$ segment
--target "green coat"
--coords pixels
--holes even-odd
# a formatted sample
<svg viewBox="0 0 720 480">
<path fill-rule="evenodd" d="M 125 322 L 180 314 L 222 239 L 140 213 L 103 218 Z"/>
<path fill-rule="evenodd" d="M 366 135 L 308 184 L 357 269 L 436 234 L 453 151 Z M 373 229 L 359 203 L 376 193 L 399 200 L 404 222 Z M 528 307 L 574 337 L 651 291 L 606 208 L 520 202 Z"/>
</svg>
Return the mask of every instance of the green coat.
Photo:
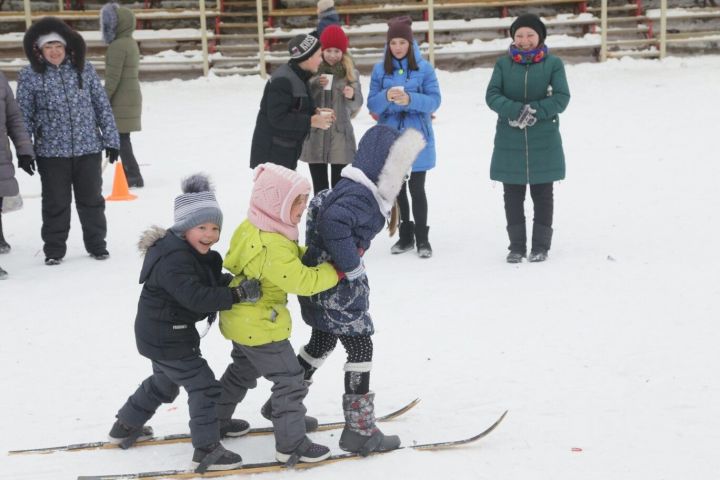
<svg viewBox="0 0 720 480">
<path fill-rule="evenodd" d="M 539 184 L 562 180 L 565 176 L 565 160 L 559 128 L 559 113 L 563 112 L 569 103 L 570 95 L 563 64 L 559 57 L 550 54 L 540 63 L 525 65 L 518 64 L 507 55 L 497 60 L 486 94 L 486 103 L 498 116 L 490 173 L 491 179 L 510 184 Z M 509 126 L 508 121 L 517 119 L 525 103 L 536 109 L 537 124 L 523 129 Z"/>
<path fill-rule="evenodd" d="M 108 46 L 105 59 L 105 90 L 112 106 L 119 133 L 128 133 L 141 130 L 142 97 L 139 80 L 139 63 L 140 55 L 138 46 L 132 35 L 135 29 L 135 17 L 132 11 L 121 6 L 117 11 L 118 20 L 115 38 Z"/>
<path fill-rule="evenodd" d="M 235 304 L 232 309 L 220 312 L 220 329 L 225 337 L 239 344 L 249 346 L 257 346 L 289 339 L 291 332 L 291 318 L 287 306 L 287 293 L 307 296 L 313 295 L 333 287 L 338 283 L 338 276 L 333 266 L 328 263 L 323 263 L 315 267 L 304 266 L 301 260 L 304 250 L 295 242 L 288 239 L 280 234 L 261 231 L 246 219 L 236 230 L 232 237 L 229 250 L 224 261 L 224 267 L 236 276 L 229 286 L 236 286 L 245 278 L 256 278 L 261 281 L 262 297 L 256 304 L 246 303 Z"/>
</svg>

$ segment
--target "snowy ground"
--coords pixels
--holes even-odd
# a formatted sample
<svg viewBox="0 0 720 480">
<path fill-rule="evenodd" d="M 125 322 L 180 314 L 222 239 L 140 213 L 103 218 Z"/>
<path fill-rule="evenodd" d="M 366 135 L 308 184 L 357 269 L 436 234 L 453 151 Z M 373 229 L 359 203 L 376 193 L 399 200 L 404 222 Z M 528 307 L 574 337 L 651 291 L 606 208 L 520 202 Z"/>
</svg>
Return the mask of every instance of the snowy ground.
<svg viewBox="0 0 720 480">
<path fill-rule="evenodd" d="M 420 261 L 414 254 L 390 256 L 391 239 L 381 233 L 366 256 L 372 287 L 372 307 L 377 327 L 372 384 L 380 413 L 420 396 L 423 402 L 400 420 L 382 425 L 385 432 L 399 434 L 405 444 L 470 436 L 510 409 L 505 422 L 491 436 L 474 446 L 441 452 L 403 452 L 301 472 L 266 474 L 263 478 L 309 478 L 323 480 L 371 478 L 549 480 L 720 478 L 720 385 L 716 369 L 720 359 L 718 257 L 713 248 L 719 232 L 717 209 L 717 102 L 720 55 L 663 61 L 629 60 L 567 67 L 573 98 L 561 124 L 568 163 L 568 179 L 556 185 L 556 235 L 548 263 L 507 265 L 501 186 L 488 180 L 495 116 L 485 105 L 484 94 L 491 69 L 438 73 L 444 100 L 435 122 L 439 163 L 428 179 L 433 259 Z M 226 223 L 218 250 L 224 254 L 233 229 L 244 218 L 250 185 L 249 144 L 263 83 L 257 76 L 146 83 L 144 131 L 133 138 L 147 186 L 134 202 L 107 203 L 110 260 L 97 263 L 85 254 L 75 213 L 66 261 L 59 267 L 44 267 L 40 236 L 39 178 L 19 174 L 27 206 L 2 218 L 13 252 L 0 258 L 11 278 L 0 283 L 3 334 L 1 340 L 0 451 L 104 439 L 121 404 L 150 370 L 148 361 L 136 353 L 132 327 L 139 288 L 137 277 L 142 262 L 134 246 L 140 231 L 152 224 L 169 225 L 180 178 L 201 169 L 214 177 Z M 116 473 L 188 467 L 192 450 L 188 444 L 137 449 L 0 457 L 0 479 L 70 479 L 82 474 Z M 317 375 L 306 404 L 322 420 L 339 420 L 343 353 L 338 350 Z M 187 431 L 187 407 L 183 393 L 174 405 L 163 406 L 151 423 L 160 435 Z M 248 462 L 272 460 L 272 437 L 256 437 L 225 442 Z M 203 341 L 203 352 L 219 376 L 229 359 L 230 344 L 214 329 Z M 258 412 L 270 389 L 263 380 L 237 411 L 255 426 L 268 425 Z M 302 345 L 309 335 L 293 298 L 295 347 Z M 337 450 L 338 431 L 311 435 Z M 359 137 L 373 122 L 363 112 L 354 123 Z M 111 191 L 113 167 L 105 170 L 105 191 Z"/>
</svg>

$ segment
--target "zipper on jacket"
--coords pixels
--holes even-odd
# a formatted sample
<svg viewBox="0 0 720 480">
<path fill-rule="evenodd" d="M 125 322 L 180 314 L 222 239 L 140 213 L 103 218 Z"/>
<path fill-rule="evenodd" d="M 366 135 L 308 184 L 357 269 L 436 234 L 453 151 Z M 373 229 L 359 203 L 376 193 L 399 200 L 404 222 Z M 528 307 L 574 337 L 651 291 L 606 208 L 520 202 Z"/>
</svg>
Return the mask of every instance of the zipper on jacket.
<svg viewBox="0 0 720 480">
<path fill-rule="evenodd" d="M 69 125 L 70 123 L 71 141 L 71 157 L 75 158 L 74 141 L 74 135 L 73 120 L 71 106 L 68 96 L 67 91 L 62 72 L 61 67 L 58 67 L 58 73 L 59 73 L 65 96 L 69 114 L 70 120 Z"/>
<path fill-rule="evenodd" d="M 529 153 L 528 136 L 527 131 L 528 127 L 527 126 L 522 130 L 524 130 L 525 142 L 526 169 L 526 179 L 528 184 L 530 183 L 529 162 Z M 526 65 L 525 79 L 524 84 L 524 96 L 525 104 L 527 104 L 527 82 L 529 70 L 529 65 Z"/>
</svg>

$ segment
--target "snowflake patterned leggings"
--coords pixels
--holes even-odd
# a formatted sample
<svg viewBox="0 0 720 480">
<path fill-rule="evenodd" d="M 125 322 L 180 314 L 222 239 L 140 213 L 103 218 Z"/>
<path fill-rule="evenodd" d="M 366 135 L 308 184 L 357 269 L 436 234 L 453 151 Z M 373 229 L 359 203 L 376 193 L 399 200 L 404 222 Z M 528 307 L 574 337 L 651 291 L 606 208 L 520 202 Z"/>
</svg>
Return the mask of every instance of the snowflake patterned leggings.
<svg viewBox="0 0 720 480">
<path fill-rule="evenodd" d="M 298 360 L 305 370 L 305 380 L 310 380 L 315 371 L 321 366 L 334 349 L 339 339 L 347 353 L 347 362 L 344 367 L 345 374 L 344 379 L 346 394 L 364 394 L 369 392 L 369 380 L 372 363 L 373 345 L 371 337 L 366 335 L 356 336 L 338 335 L 313 329 L 308 344 L 303 347 L 298 355 Z"/>
</svg>

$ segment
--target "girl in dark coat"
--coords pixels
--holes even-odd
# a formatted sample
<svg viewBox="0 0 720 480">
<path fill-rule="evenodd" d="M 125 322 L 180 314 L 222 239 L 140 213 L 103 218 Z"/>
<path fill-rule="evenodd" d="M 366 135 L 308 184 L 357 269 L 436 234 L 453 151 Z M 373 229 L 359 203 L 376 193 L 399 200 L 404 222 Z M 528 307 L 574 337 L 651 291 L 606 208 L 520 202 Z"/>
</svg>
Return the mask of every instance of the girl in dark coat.
<svg viewBox="0 0 720 480">
<path fill-rule="evenodd" d="M 12 141 L 18 156 L 18 165 L 30 175 L 34 175 L 35 167 L 32 143 L 25 129 L 21 112 L 14 98 L 13 93 L 5 76 L 0 73 L 0 128 Z M 3 138 L 4 147 L 0 149 L 0 254 L 8 253 L 11 247 L 4 238 L 2 223 L 2 213 L 3 197 L 10 197 L 19 195 L 19 187 L 15 177 L 15 170 L 13 166 L 9 142 Z M 0 279 L 7 278 L 7 272 L 0 267 Z"/>
<path fill-rule="evenodd" d="M 42 227 L 41 234 L 44 244 L 45 264 L 58 265 L 66 254 L 66 242 L 70 231 L 71 204 L 73 195 L 82 228 L 85 248 L 94 259 L 103 260 L 109 256 L 106 246 L 107 227 L 105 213 L 105 201 L 102 195 L 102 181 L 101 156 L 104 148 L 111 163 L 118 159 L 119 137 L 109 101 L 94 67 L 85 60 L 86 45 L 82 37 L 61 20 L 54 17 L 46 17 L 29 27 L 23 39 L 24 49 L 30 64 L 19 71 L 17 93 L 18 103 L 22 111 L 27 132 L 33 139 L 42 186 Z"/>
<path fill-rule="evenodd" d="M 409 169 L 425 146 L 422 134 L 415 129 L 408 129 L 401 133 L 390 127 L 378 125 L 370 129 L 361 139 L 353 163 L 342 170 L 342 178 L 335 188 L 322 192 L 312 200 L 308 213 L 306 232 L 307 249 L 302 262 L 311 267 L 329 259 L 345 277 L 333 288 L 309 297 L 299 297 L 303 319 L 313 329 L 310 340 L 300 351 L 298 359 L 305 370 L 305 378 L 308 382 L 340 340 L 348 354 L 345 369 L 345 394 L 342 401 L 346 424 L 340 439 L 340 447 L 347 451 L 364 453 L 394 449 L 401 445 L 398 436 L 384 436 L 375 425 L 374 408 L 374 393 L 369 389 L 374 327 L 369 311 L 369 285 L 361 255 L 370 247 L 372 240 L 390 218 L 392 208 Z"/>
<path fill-rule="evenodd" d="M 275 71 L 265 87 L 258 114 L 251 147 L 250 167 L 254 169 L 257 165 L 267 162 L 273 163 L 295 170 L 302 151 L 303 144 L 312 127 L 327 130 L 334 122 L 334 114 L 330 111 L 323 116 L 315 106 L 307 82 L 317 70 L 322 60 L 319 39 L 313 34 L 300 34 L 292 39 L 289 43 L 290 60 Z"/>
<path fill-rule="evenodd" d="M 513 41 L 508 54 L 497 61 L 486 93 L 486 103 L 498 116 L 490 174 L 492 180 L 503 182 L 507 230 L 510 240 L 507 263 L 519 263 L 526 255 L 527 245 L 524 204 L 528 183 L 534 206 L 532 241 L 529 262 L 546 261 L 551 243 L 554 202 L 553 195 L 553 182 L 565 178 L 565 161 L 559 127 L 559 115 L 568 106 L 570 95 L 563 64 L 560 58 L 549 54 L 545 43 L 546 27 L 536 15 L 526 14 L 518 17 L 511 26 L 510 31 Z"/>
<path fill-rule="evenodd" d="M 118 412 L 116 421 L 109 434 L 110 441 L 124 448 L 152 436 L 152 429 L 145 425 L 162 403 L 172 403 L 179 393 L 179 386 L 185 388 L 188 394 L 192 442 L 195 449 L 193 460 L 198 472 L 233 469 L 241 465 L 242 457 L 225 449 L 219 442 L 221 436 L 238 436 L 248 432 L 249 426 L 246 421 L 236 420 L 220 425 L 217 418 L 216 405 L 222 389 L 200 351 L 200 337 L 194 324 L 206 318 L 211 324 L 218 310 L 228 310 L 236 303 L 257 301 L 260 297 L 258 280 L 246 280 L 232 288 L 227 286 L 234 276 L 222 275 L 222 257 L 210 248 L 218 241 L 222 224 L 222 213 L 206 177 L 197 174 L 183 181 L 183 193 L 175 198 L 175 223 L 168 231 L 155 226 L 142 235 L 139 246 L 145 256 L 140 276 L 142 287 L 135 324 L 136 343 L 139 353 L 151 360 L 153 374 L 146 378 Z"/>
</svg>

